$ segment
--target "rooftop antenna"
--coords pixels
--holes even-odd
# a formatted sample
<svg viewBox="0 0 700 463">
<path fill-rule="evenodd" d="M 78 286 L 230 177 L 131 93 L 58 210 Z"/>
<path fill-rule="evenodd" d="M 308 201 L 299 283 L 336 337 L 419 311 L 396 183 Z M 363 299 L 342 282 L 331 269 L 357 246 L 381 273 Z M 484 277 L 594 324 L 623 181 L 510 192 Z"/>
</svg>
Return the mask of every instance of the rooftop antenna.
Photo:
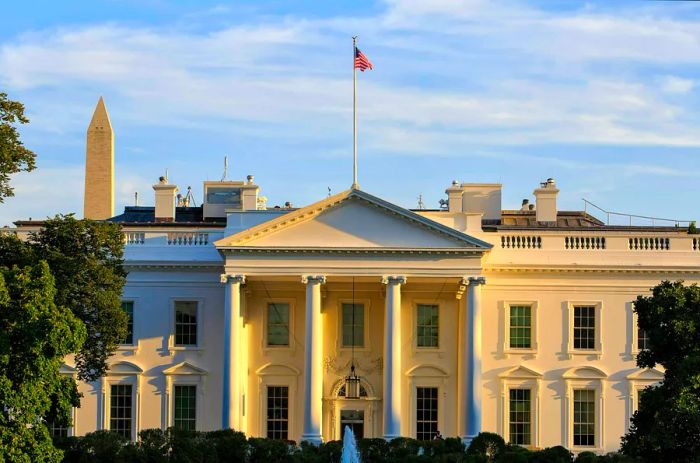
<svg viewBox="0 0 700 463">
<path fill-rule="evenodd" d="M 165 170 L 165 180 L 167 184 L 169 177 L 169 170 L 167 167 Z"/>
<path fill-rule="evenodd" d="M 425 208 L 425 206 L 422 198 L 422 194 L 419 194 L 418 198 L 418 209 L 421 210 Z"/>
<path fill-rule="evenodd" d="M 224 170 L 223 175 L 221 179 L 222 182 L 227 180 L 228 170 L 228 158 L 226 155 L 224 158 Z"/>
<path fill-rule="evenodd" d="M 327 187 L 328 193 L 328 197 L 332 196 L 331 195 L 331 187 L 329 186 Z"/>
<path fill-rule="evenodd" d="M 134 194 L 135 206 L 138 207 L 138 193 L 137 190 Z"/>
</svg>

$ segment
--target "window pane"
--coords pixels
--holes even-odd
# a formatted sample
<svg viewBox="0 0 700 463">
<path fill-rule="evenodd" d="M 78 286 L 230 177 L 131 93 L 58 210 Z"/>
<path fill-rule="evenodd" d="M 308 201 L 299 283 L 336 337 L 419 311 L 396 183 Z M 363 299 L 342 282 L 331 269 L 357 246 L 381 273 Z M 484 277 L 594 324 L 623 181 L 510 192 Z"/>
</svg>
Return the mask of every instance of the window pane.
<svg viewBox="0 0 700 463">
<path fill-rule="evenodd" d="M 420 304 L 417 308 L 417 324 L 416 329 L 417 347 L 439 347 L 439 305 L 426 305 Z"/>
<path fill-rule="evenodd" d="M 196 430 L 196 385 L 176 385 L 174 388 L 174 422 L 173 424 L 176 429 L 189 430 Z"/>
<path fill-rule="evenodd" d="M 127 439 L 132 440 L 132 385 L 111 385 L 110 396 L 110 430 L 118 433 Z"/>
<path fill-rule="evenodd" d="M 342 303 L 342 335 L 343 347 L 350 347 L 354 345 L 356 347 L 364 347 L 364 305 L 358 303 L 354 304 L 348 303 Z"/>
<path fill-rule="evenodd" d="M 267 318 L 267 346 L 289 346 L 289 303 L 268 303 Z"/>
<path fill-rule="evenodd" d="M 289 408 L 288 387 L 284 386 L 267 386 L 267 437 L 273 439 L 288 440 L 288 412 Z"/>
<path fill-rule="evenodd" d="M 510 405 L 509 416 L 509 435 L 510 443 L 520 445 L 531 445 L 531 429 L 532 425 L 531 418 L 531 393 L 530 389 L 510 389 L 509 394 Z"/>
<path fill-rule="evenodd" d="M 510 306 L 510 347 L 515 349 L 520 348 L 532 348 L 531 335 L 532 334 L 531 327 L 531 306 Z"/>
<path fill-rule="evenodd" d="M 122 301 L 121 305 L 122 309 L 127 315 L 128 319 L 127 324 L 127 334 L 121 344 L 128 345 L 133 345 L 133 308 L 134 304 L 133 301 Z"/>
<path fill-rule="evenodd" d="M 637 340 L 638 347 L 637 345 L 638 350 L 644 350 L 649 348 L 649 344 L 648 346 L 649 341 L 648 336 L 645 330 L 638 328 L 637 335 L 638 339 Z"/>
<path fill-rule="evenodd" d="M 595 446 L 595 390 L 587 389 L 574 390 L 573 423 L 574 446 Z"/>
<path fill-rule="evenodd" d="M 175 301 L 175 346 L 192 346 L 197 345 L 197 311 L 198 303 L 195 301 Z"/>
<path fill-rule="evenodd" d="M 576 306 L 574 309 L 574 324 L 573 328 L 574 342 L 574 349 L 595 349 L 595 333 L 596 329 L 595 310 L 595 306 Z"/>
<path fill-rule="evenodd" d="M 435 436 L 438 430 L 438 388 L 434 387 L 418 387 L 416 390 L 417 395 L 416 410 L 416 440 L 432 440 Z"/>
</svg>

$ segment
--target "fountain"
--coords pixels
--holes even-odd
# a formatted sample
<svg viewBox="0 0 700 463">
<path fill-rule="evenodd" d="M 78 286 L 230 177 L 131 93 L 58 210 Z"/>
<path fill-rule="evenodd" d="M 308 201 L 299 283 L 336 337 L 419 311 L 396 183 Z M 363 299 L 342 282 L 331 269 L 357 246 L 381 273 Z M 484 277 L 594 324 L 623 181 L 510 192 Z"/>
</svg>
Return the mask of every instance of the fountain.
<svg viewBox="0 0 700 463">
<path fill-rule="evenodd" d="M 343 445 L 341 457 L 341 463 L 360 463 L 360 456 L 358 451 L 356 442 L 354 434 L 352 430 L 349 426 L 346 426 L 343 441 Z"/>
</svg>

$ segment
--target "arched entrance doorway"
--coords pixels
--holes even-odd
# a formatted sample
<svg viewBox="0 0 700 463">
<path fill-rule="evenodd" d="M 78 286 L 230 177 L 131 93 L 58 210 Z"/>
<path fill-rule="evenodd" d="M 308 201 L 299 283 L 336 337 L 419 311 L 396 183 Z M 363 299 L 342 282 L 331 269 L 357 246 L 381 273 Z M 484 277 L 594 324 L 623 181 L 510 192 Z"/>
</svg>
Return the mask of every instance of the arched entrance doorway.
<svg viewBox="0 0 700 463">
<path fill-rule="evenodd" d="M 356 399 L 346 399 L 345 380 L 340 380 L 333 389 L 332 402 L 329 433 L 330 440 L 342 440 L 347 425 L 351 428 L 356 438 L 363 438 L 376 437 L 375 421 L 375 413 L 379 406 L 379 398 L 374 395 L 374 392 L 370 385 L 363 378 L 360 385 L 360 397 Z"/>
</svg>

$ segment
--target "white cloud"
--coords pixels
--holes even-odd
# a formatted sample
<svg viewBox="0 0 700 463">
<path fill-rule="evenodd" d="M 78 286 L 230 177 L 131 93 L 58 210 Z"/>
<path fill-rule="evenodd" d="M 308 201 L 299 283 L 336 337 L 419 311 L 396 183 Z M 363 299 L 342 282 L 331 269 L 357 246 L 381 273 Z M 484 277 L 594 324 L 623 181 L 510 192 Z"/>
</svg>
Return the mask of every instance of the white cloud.
<svg viewBox="0 0 700 463">
<path fill-rule="evenodd" d="M 678 94 L 685 94 L 690 92 L 695 86 L 695 81 L 691 79 L 682 78 L 677 76 L 665 76 L 660 79 L 661 88 L 665 93 Z"/>
</svg>

